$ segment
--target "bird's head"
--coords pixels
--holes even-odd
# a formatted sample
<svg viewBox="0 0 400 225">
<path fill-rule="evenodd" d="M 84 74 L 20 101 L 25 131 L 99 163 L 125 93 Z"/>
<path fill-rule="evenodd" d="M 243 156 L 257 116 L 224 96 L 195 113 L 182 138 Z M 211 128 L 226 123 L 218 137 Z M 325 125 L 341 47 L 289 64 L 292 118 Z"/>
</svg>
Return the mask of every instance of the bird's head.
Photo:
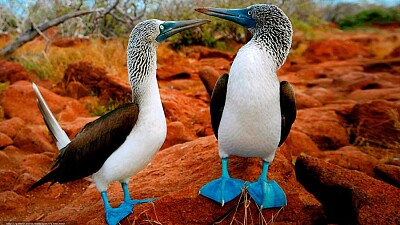
<svg viewBox="0 0 400 225">
<path fill-rule="evenodd" d="M 280 8 L 274 5 L 266 4 L 256 4 L 245 8 L 239 9 L 211 8 L 197 8 L 196 11 L 212 16 L 217 17 L 231 21 L 246 27 L 253 35 L 254 42 L 271 52 L 276 58 L 278 66 L 282 65 L 287 56 L 291 45 L 293 32 L 290 20 Z"/>
<path fill-rule="evenodd" d="M 256 30 L 267 26 L 267 27 L 271 28 L 276 27 L 287 30 L 291 32 L 292 28 L 291 22 L 282 10 L 278 7 L 274 5 L 266 4 L 257 4 L 241 9 L 209 8 L 211 7 L 202 8 L 198 8 L 194 10 L 212 16 L 217 17 L 231 21 L 241 25 L 245 27 L 254 34 Z"/>
<path fill-rule="evenodd" d="M 138 23 L 131 32 L 130 39 L 134 42 L 140 41 L 149 44 L 157 44 L 163 41 L 169 37 L 175 34 L 191 28 L 193 28 L 209 22 L 209 20 L 195 20 L 173 21 L 163 21 L 155 19 L 151 19 Z"/>
</svg>

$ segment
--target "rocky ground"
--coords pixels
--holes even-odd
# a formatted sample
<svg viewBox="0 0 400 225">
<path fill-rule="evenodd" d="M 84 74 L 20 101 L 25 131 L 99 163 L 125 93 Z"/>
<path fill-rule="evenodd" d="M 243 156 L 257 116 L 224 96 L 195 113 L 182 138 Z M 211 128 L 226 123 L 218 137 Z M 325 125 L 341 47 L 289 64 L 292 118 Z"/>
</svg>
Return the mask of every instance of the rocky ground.
<svg viewBox="0 0 400 225">
<path fill-rule="evenodd" d="M 289 137 L 279 150 L 270 168 L 269 178 L 278 181 L 288 196 L 288 205 L 282 208 L 259 211 L 246 192 L 223 207 L 199 195 L 198 190 L 204 184 L 220 176 L 220 160 L 217 152 L 218 146 L 211 127 L 209 112 L 209 93 L 219 75 L 228 71 L 235 55 L 202 47 L 185 48 L 182 52 L 159 57 L 160 66 L 157 72 L 162 100 L 168 125 L 167 139 L 161 150 L 145 170 L 133 176 L 129 185 L 133 198 L 157 197 L 155 202 L 136 206 L 133 213 L 120 224 L 261 224 L 265 223 L 292 224 L 400 224 L 400 45 L 381 57 L 370 51 L 371 46 L 380 46 L 384 43 L 400 43 L 400 34 L 398 30 L 368 35 L 349 33 L 309 42 L 301 57 L 292 54 L 279 72 L 279 79 L 288 81 L 295 87 L 297 102 L 298 114 Z M 95 119 L 87 109 L 114 99 L 119 104 L 130 100 L 130 89 L 126 81 L 86 62 L 78 62 L 70 64 L 62 81 L 39 80 L 34 74 L 29 73 L 20 65 L 10 61 L 0 61 L 0 82 L 11 82 L 0 94 L 0 221 L 55 221 L 70 224 L 105 224 L 103 206 L 100 195 L 90 181 L 84 179 L 63 185 L 56 184 L 49 188 L 45 185 L 27 193 L 28 188 L 49 170 L 58 152 L 37 108 L 31 82 L 37 82 L 44 97 L 65 131 L 72 138 L 84 124 Z M 251 181 L 257 178 L 261 170 L 260 159 L 233 157 L 230 163 L 231 176 Z M 112 206 L 118 205 L 122 199 L 122 192 L 119 184 L 113 183 L 108 190 Z M 305 43 L 301 38 L 295 37 L 294 48 Z"/>
</svg>

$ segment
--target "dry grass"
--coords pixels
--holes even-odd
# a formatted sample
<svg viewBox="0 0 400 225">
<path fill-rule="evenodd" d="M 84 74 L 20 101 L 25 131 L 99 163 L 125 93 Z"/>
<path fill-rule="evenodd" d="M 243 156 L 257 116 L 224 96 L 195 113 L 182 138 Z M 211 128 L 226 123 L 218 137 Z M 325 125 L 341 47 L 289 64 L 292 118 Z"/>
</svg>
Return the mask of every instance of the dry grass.
<svg viewBox="0 0 400 225">
<path fill-rule="evenodd" d="M 47 52 L 44 52 L 46 41 L 40 39 L 36 39 L 18 49 L 13 55 L 14 59 L 21 64 L 29 71 L 35 71 L 40 78 L 50 78 L 57 81 L 61 80 L 68 65 L 75 62 L 84 61 L 90 62 L 96 66 L 105 68 L 108 73 L 122 77 L 126 77 L 126 40 L 117 40 L 119 39 L 104 42 L 98 39 L 93 39 L 88 42 L 80 43 L 72 47 L 68 47 L 62 48 L 54 46 L 50 46 Z"/>
<path fill-rule="evenodd" d="M 234 224 L 245 225 L 251 224 L 264 225 L 273 224 L 276 220 L 277 217 L 283 209 L 285 207 L 281 207 L 277 212 L 272 214 L 270 219 L 268 221 L 265 217 L 261 208 L 253 201 L 251 199 L 247 189 L 243 189 L 238 201 L 237 205 L 231 213 L 227 213 L 226 216 L 219 221 L 213 224 L 219 224 L 229 222 L 230 225 Z M 256 209 L 256 213 L 254 213 L 254 207 L 250 207 L 254 204 Z M 229 217 L 231 221 L 226 221 Z"/>
<path fill-rule="evenodd" d="M 95 66 L 105 68 L 108 73 L 117 76 L 125 80 L 127 76 L 126 59 L 126 55 L 127 39 L 116 39 L 107 41 L 103 41 L 99 39 L 94 39 L 84 42 L 79 42 L 75 45 L 71 47 L 59 47 L 51 45 L 45 53 L 44 49 L 46 48 L 46 41 L 40 38 L 38 38 L 20 47 L 12 56 L 15 61 L 21 64 L 27 70 L 36 73 L 41 79 L 45 78 L 49 78 L 57 81 L 61 80 L 68 65 L 75 62 L 84 61 L 92 63 Z M 178 53 L 169 48 L 166 44 L 161 44 L 157 51 L 159 64 L 171 63 L 175 60 L 181 59 L 186 57 L 181 53 Z M 4 47 L 8 42 L 0 38 L 0 48 Z"/>
</svg>

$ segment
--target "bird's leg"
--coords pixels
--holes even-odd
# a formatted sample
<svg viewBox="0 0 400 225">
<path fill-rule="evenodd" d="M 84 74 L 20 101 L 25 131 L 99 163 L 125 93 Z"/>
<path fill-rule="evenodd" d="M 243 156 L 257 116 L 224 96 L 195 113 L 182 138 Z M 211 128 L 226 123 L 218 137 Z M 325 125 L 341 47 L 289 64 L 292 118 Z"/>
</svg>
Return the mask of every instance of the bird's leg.
<svg viewBox="0 0 400 225">
<path fill-rule="evenodd" d="M 105 216 L 106 222 L 110 225 L 115 225 L 119 223 L 119 222 L 130 214 L 132 213 L 132 207 L 124 207 L 120 206 L 116 208 L 112 208 L 110 204 L 109 203 L 106 191 L 102 191 L 101 194 L 103 200 L 105 212 Z"/>
<path fill-rule="evenodd" d="M 244 187 L 244 181 L 238 179 L 234 179 L 229 176 L 228 167 L 228 157 L 222 159 L 222 174 L 220 178 L 212 181 L 203 186 L 200 190 L 199 193 L 204 196 L 218 202 L 222 204 L 222 206 L 227 202 L 232 200 L 239 195 Z"/>
<path fill-rule="evenodd" d="M 128 185 L 126 182 L 122 182 L 121 184 L 124 194 L 124 202 L 121 204 L 125 204 L 128 205 L 132 207 L 137 204 L 145 203 L 154 201 L 155 199 L 156 198 L 151 198 L 140 200 L 135 200 L 131 199 L 131 197 L 129 192 Z"/>
<path fill-rule="evenodd" d="M 280 207 L 287 205 L 287 201 L 286 196 L 282 189 L 276 182 L 272 180 L 268 180 L 267 178 L 269 163 L 263 160 L 263 167 L 260 176 L 257 181 L 246 184 L 248 190 L 251 196 L 260 207 L 261 209 L 266 208 Z"/>
</svg>

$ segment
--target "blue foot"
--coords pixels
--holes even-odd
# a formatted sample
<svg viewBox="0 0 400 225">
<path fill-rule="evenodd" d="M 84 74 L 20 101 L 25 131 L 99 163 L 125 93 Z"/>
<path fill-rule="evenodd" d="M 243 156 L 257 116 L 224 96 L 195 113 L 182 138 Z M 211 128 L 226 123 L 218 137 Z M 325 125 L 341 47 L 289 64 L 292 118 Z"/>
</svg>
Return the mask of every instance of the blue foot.
<svg viewBox="0 0 400 225">
<path fill-rule="evenodd" d="M 244 181 L 237 179 L 230 178 L 228 173 L 227 164 L 228 159 L 223 157 L 222 162 L 222 174 L 221 178 L 212 181 L 208 183 L 200 189 L 199 193 L 204 196 L 222 204 L 222 207 L 226 203 L 232 200 L 236 197 L 241 194 L 242 190 L 244 187 Z"/>
<path fill-rule="evenodd" d="M 132 206 L 131 206 L 127 204 L 122 204 L 118 207 L 116 208 L 112 208 L 110 205 L 105 191 L 101 193 L 103 199 L 105 211 L 105 218 L 108 225 L 115 225 L 119 223 L 119 222 L 130 214 L 132 213 Z"/>
<path fill-rule="evenodd" d="M 260 177 L 257 181 L 250 183 L 246 185 L 249 192 L 251 196 L 260 207 L 262 209 L 266 208 L 281 207 L 287 205 L 287 201 L 285 193 L 282 189 L 275 181 L 271 180 L 267 180 L 268 164 L 267 162 L 264 162 L 263 167 L 263 171 L 260 176 Z"/>
<path fill-rule="evenodd" d="M 132 213 L 132 206 L 126 205 L 121 204 L 118 208 L 109 208 L 105 210 L 106 212 L 105 211 L 106 222 L 110 225 L 115 225 L 117 224 L 126 217 Z"/>
</svg>

